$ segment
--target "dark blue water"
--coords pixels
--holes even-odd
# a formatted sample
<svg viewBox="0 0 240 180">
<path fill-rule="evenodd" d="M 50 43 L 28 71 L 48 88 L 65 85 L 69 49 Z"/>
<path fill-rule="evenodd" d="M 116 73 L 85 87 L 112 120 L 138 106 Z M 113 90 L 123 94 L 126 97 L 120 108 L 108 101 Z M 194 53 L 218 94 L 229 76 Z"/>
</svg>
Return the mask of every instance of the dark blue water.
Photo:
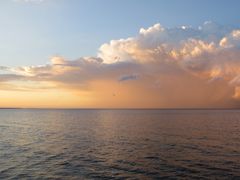
<svg viewBox="0 0 240 180">
<path fill-rule="evenodd" d="M 0 110 L 0 179 L 157 179 L 161 178 L 178 179 L 200 178 L 205 179 L 240 179 L 240 110 L 234 110 L 22 110 Z"/>
</svg>

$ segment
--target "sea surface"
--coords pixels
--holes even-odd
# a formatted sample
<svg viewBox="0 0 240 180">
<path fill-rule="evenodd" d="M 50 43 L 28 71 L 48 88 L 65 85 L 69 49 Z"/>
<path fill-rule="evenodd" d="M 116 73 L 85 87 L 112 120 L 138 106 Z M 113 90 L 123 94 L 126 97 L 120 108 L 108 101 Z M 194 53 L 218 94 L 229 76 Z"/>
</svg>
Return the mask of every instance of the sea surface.
<svg viewBox="0 0 240 180">
<path fill-rule="evenodd" d="M 240 179 L 240 110 L 65 110 L 1 109 L 0 114 L 0 179 L 162 179 Z"/>
</svg>

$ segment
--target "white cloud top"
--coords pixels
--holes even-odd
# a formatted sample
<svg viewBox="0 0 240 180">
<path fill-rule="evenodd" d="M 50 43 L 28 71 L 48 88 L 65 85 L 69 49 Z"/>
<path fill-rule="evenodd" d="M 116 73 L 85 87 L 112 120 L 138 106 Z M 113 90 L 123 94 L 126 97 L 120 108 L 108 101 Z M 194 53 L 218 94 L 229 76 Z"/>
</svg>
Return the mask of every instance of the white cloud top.
<svg viewBox="0 0 240 180">
<path fill-rule="evenodd" d="M 0 67 L 0 71 L 9 71 L 9 74 L 0 74 L 0 82 L 5 83 L 13 80 L 30 81 L 40 81 L 55 82 L 77 88 L 81 88 L 83 84 L 88 87 L 92 82 L 101 81 L 107 81 L 118 82 L 127 81 L 122 85 L 127 87 L 131 90 L 134 83 L 139 87 L 138 91 L 145 93 L 148 92 L 155 96 L 162 106 L 168 106 L 179 105 L 203 107 L 209 106 L 214 107 L 220 105 L 230 107 L 237 107 L 240 96 L 240 30 L 229 27 L 221 26 L 215 23 L 209 22 L 205 22 L 202 26 L 195 28 L 184 26 L 177 28 L 164 28 L 161 24 L 156 24 L 148 28 L 141 28 L 137 36 L 124 39 L 114 40 L 104 44 L 99 48 L 98 57 L 82 57 L 76 60 L 67 60 L 62 57 L 53 57 L 50 63 L 42 66 L 32 66 L 12 68 L 8 67 Z M 136 80 L 131 82 L 127 80 Z M 77 86 L 81 83 L 81 87 Z"/>
</svg>

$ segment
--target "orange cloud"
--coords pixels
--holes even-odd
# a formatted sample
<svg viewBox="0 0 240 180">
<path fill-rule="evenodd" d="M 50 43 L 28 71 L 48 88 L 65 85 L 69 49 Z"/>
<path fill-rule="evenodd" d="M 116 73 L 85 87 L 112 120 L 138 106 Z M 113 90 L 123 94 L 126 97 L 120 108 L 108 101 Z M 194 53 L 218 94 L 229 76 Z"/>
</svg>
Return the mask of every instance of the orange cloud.
<svg viewBox="0 0 240 180">
<path fill-rule="evenodd" d="M 239 58 L 240 54 L 240 30 L 222 26 L 210 22 L 206 22 L 199 28 L 184 27 L 174 28 L 165 28 L 158 24 L 146 29 L 141 28 L 137 36 L 118 40 L 113 40 L 108 43 L 103 44 L 99 49 L 98 57 L 84 57 L 74 60 L 68 60 L 62 57 L 53 57 L 48 64 L 36 66 L 10 67 L 0 67 L 0 71 L 4 72 L 0 76 L 0 86 L 5 91 L 0 93 L 3 97 L 8 92 L 17 98 L 15 101 L 24 106 L 48 106 L 52 107 L 56 106 L 61 107 L 102 107 L 115 108 L 113 107 L 166 108 L 201 107 L 239 107 L 240 69 L 240 62 Z M 28 101 L 23 101 L 23 97 L 27 97 Z M 8 104 L 6 97 L 3 104 Z M 60 95 L 62 100 L 57 100 Z"/>
</svg>

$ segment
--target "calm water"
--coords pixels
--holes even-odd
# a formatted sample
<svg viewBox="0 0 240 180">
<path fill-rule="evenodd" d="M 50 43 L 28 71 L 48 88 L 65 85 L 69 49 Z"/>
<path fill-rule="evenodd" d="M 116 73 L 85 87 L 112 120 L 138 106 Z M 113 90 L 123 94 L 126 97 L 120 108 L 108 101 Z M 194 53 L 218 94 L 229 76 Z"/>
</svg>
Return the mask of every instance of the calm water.
<svg viewBox="0 0 240 180">
<path fill-rule="evenodd" d="M 240 110 L 0 110 L 0 179 L 153 179 L 166 178 L 175 179 L 198 178 L 205 179 L 229 179 L 233 178 L 240 179 Z"/>
</svg>

